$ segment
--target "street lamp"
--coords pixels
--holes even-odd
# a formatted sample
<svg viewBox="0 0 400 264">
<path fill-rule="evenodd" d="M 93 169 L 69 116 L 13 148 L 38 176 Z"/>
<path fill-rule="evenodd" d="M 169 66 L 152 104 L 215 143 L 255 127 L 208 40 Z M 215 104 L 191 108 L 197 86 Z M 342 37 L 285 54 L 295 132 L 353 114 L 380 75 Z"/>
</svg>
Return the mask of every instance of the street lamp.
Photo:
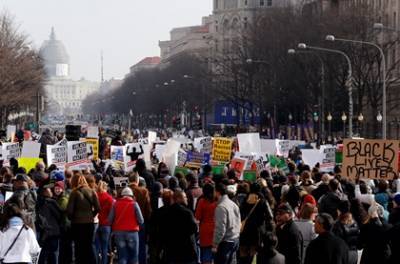
<svg viewBox="0 0 400 264">
<path fill-rule="evenodd" d="M 344 111 L 341 117 L 341 118 L 343 122 L 343 137 L 345 137 L 346 136 L 345 127 L 346 122 L 347 118 L 346 114 L 345 113 Z"/>
<path fill-rule="evenodd" d="M 333 118 L 330 112 L 329 112 L 326 118 L 327 118 L 328 123 L 328 127 L 329 137 L 333 136 L 331 134 L 331 122 Z"/>
<path fill-rule="evenodd" d="M 353 112 L 353 108 L 352 87 L 352 70 L 351 61 L 348 55 L 342 51 L 338 50 L 319 47 L 313 46 L 309 46 L 304 43 L 299 43 L 297 48 L 304 50 L 308 49 L 313 50 L 324 52 L 339 54 L 345 58 L 348 65 L 348 71 L 346 85 L 348 89 L 349 105 L 349 137 L 351 138 L 353 133 L 352 126 Z"/>
<path fill-rule="evenodd" d="M 382 62 L 381 64 L 382 78 L 382 114 L 383 112 L 382 119 L 383 123 L 382 128 L 382 138 L 386 140 L 387 132 L 387 115 L 386 117 L 387 112 L 386 91 L 386 61 L 384 53 L 381 47 L 375 43 L 363 41 L 346 39 L 339 38 L 335 38 L 335 36 L 331 35 L 327 35 L 326 38 L 327 41 L 338 41 L 345 42 L 354 43 L 371 46 L 379 50 Z M 381 27 L 379 23 L 375 23 L 373 28 L 383 28 L 383 24 Z"/>
<path fill-rule="evenodd" d="M 378 122 L 382 122 L 383 118 L 382 114 L 379 112 L 376 118 Z"/>
<path fill-rule="evenodd" d="M 364 118 L 362 113 L 360 113 L 357 118 L 359 123 L 359 135 L 361 136 L 362 127 L 361 127 L 362 125 L 362 121 L 363 123 Z"/>
</svg>

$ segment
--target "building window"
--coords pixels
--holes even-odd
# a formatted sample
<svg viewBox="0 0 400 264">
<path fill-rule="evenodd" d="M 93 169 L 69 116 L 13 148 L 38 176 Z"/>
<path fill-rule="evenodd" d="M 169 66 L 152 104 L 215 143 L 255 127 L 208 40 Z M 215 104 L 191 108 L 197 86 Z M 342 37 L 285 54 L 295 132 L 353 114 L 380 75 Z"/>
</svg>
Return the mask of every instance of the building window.
<svg viewBox="0 0 400 264">
<path fill-rule="evenodd" d="M 264 6 L 265 3 L 264 0 L 260 0 L 260 6 Z"/>
<path fill-rule="evenodd" d="M 245 0 L 244 3 L 245 6 L 249 5 L 248 4 L 248 0 Z"/>
<path fill-rule="evenodd" d="M 267 6 L 270 6 L 268 7 L 272 6 L 272 0 L 267 0 Z"/>
<path fill-rule="evenodd" d="M 214 9 L 218 9 L 219 4 L 219 0 L 215 0 L 214 2 L 215 4 Z"/>
</svg>

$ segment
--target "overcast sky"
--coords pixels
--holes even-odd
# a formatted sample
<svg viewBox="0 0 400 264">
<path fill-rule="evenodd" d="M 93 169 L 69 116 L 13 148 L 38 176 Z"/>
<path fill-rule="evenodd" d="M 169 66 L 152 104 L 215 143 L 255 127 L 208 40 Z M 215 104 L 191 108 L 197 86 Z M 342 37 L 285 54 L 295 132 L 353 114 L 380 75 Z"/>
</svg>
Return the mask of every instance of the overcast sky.
<svg viewBox="0 0 400 264">
<path fill-rule="evenodd" d="M 28 35 L 36 48 L 40 48 L 43 41 L 49 38 L 51 27 L 54 26 L 57 38 L 63 41 L 70 56 L 72 78 L 77 79 L 83 77 L 87 79 L 100 81 L 100 54 L 102 49 L 104 54 L 104 67 L 105 79 L 113 78 L 121 78 L 129 71 L 129 67 L 147 56 L 159 56 L 158 40 L 169 40 L 169 33 L 172 28 L 177 27 L 196 25 L 201 24 L 201 18 L 212 13 L 212 0 L 0 0 L 0 7 L 7 10 L 14 16 L 22 31 Z"/>
</svg>

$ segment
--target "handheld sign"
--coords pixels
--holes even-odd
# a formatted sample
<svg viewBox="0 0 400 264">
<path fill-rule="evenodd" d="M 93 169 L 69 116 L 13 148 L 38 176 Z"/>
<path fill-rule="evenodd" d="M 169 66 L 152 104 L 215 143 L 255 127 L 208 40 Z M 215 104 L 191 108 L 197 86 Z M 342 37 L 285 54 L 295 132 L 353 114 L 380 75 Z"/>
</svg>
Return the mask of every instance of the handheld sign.
<svg viewBox="0 0 400 264">
<path fill-rule="evenodd" d="M 87 143 L 86 142 L 76 141 L 72 141 L 67 143 L 67 149 L 68 157 L 66 167 L 71 170 L 82 170 L 87 169 L 92 167 L 91 163 L 88 159 L 87 147 Z"/>
<path fill-rule="evenodd" d="M 55 165 L 61 170 L 65 170 L 65 165 L 67 161 L 67 150 L 66 146 L 62 145 L 47 145 L 47 161 L 48 165 L 54 164 Z"/>
<path fill-rule="evenodd" d="M 231 160 L 231 156 L 233 140 L 228 138 L 214 138 L 212 153 L 212 159 L 215 161 L 225 162 L 229 162 Z"/>
<path fill-rule="evenodd" d="M 343 158 L 342 169 L 343 175 L 353 179 L 363 178 L 372 179 L 382 179 L 389 180 L 396 176 L 398 171 L 399 140 L 367 140 L 345 139 L 343 145 Z"/>
</svg>

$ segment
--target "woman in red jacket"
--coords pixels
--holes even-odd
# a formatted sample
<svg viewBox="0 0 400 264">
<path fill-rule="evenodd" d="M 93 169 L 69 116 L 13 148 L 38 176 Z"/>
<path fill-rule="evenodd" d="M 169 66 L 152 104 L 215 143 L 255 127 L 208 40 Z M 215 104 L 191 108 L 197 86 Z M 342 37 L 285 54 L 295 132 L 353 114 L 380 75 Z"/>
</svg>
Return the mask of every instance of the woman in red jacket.
<svg viewBox="0 0 400 264">
<path fill-rule="evenodd" d="M 113 199 L 111 195 L 107 191 L 107 183 L 103 181 L 99 181 L 97 188 L 97 194 L 100 206 L 100 210 L 98 215 L 99 221 L 99 227 L 97 230 L 96 238 L 96 242 L 97 252 L 99 252 L 101 256 L 101 262 L 97 262 L 103 264 L 108 264 L 108 253 L 109 243 L 111 232 L 111 224 L 108 219 L 113 203 Z"/>
<path fill-rule="evenodd" d="M 215 195 L 215 188 L 213 184 L 207 183 L 203 188 L 203 195 L 198 202 L 195 214 L 196 219 L 199 221 L 200 241 L 201 255 L 201 262 L 204 264 L 211 264 L 213 260 L 212 246 L 214 231 L 215 222 L 214 217 L 215 209 L 217 205 L 217 201 Z"/>
<path fill-rule="evenodd" d="M 125 187 L 121 193 L 122 198 L 118 199 L 114 204 L 110 212 L 109 221 L 111 222 L 113 234 L 116 243 L 118 255 L 118 263 L 123 264 L 127 263 L 132 264 L 138 264 L 139 246 L 139 241 L 138 232 L 140 228 L 140 225 L 144 223 L 144 220 L 138 203 L 134 199 L 133 191 L 129 187 Z"/>
</svg>

